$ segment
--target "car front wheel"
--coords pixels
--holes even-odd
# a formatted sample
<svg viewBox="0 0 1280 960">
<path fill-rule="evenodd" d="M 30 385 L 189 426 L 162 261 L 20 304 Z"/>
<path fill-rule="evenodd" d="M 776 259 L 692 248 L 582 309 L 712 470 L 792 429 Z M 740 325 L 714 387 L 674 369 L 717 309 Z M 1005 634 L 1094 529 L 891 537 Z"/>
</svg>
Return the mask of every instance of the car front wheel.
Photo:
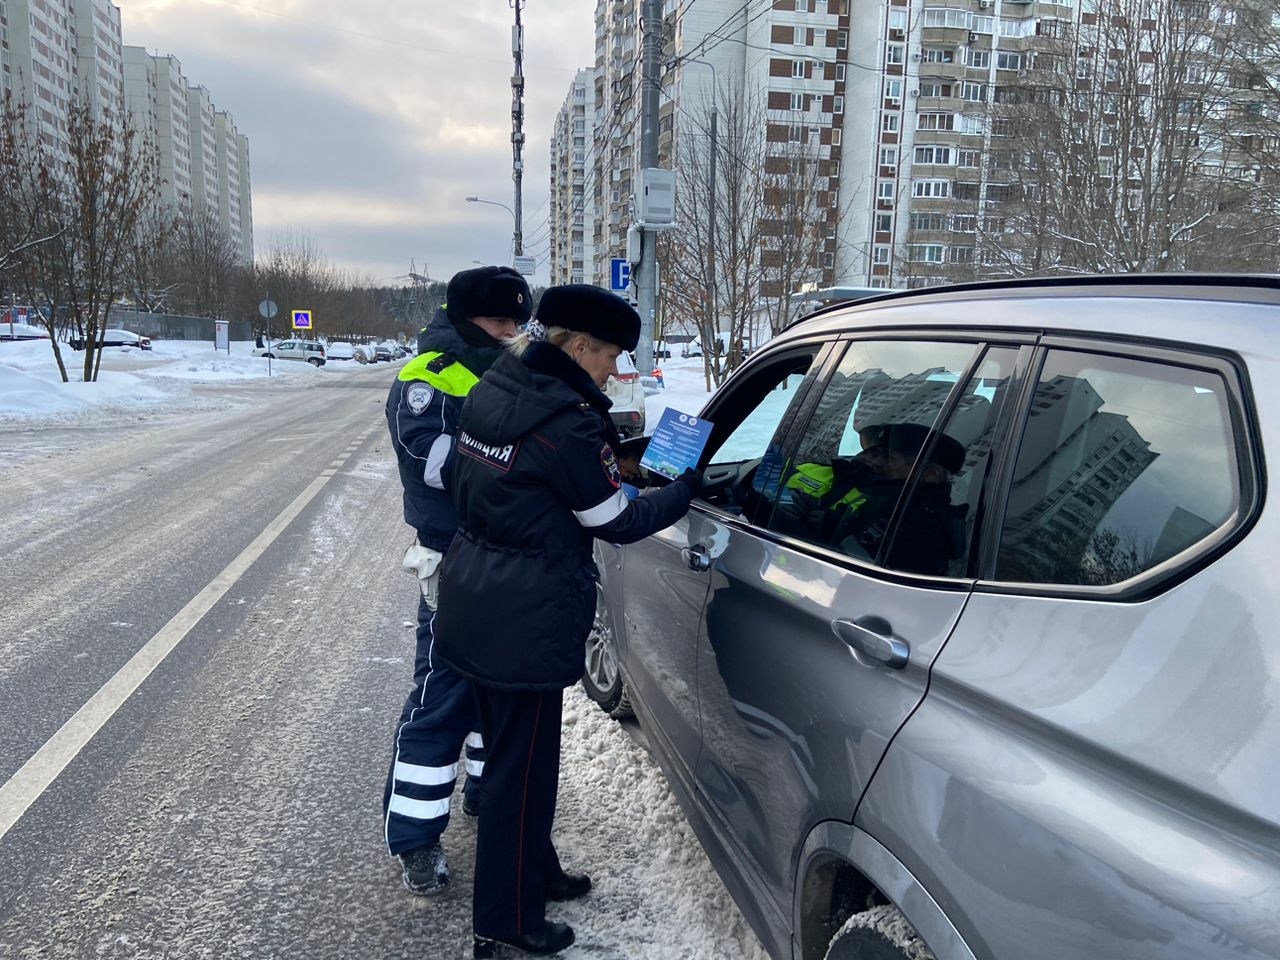
<svg viewBox="0 0 1280 960">
<path fill-rule="evenodd" d="M 312 357 L 314 358 L 308 358 L 308 363 L 317 368 L 323 365 L 324 361 L 318 358 Z"/>
<path fill-rule="evenodd" d="M 852 915 L 831 940 L 824 960 L 935 960 L 934 955 L 925 945 L 899 911 L 891 905 L 883 905 Z"/>
<path fill-rule="evenodd" d="M 614 630 L 603 588 L 597 583 L 597 606 L 592 628 L 585 645 L 585 670 L 582 680 L 583 689 L 611 718 L 620 719 L 631 717 L 634 713 L 618 664 L 614 636 Z"/>
</svg>

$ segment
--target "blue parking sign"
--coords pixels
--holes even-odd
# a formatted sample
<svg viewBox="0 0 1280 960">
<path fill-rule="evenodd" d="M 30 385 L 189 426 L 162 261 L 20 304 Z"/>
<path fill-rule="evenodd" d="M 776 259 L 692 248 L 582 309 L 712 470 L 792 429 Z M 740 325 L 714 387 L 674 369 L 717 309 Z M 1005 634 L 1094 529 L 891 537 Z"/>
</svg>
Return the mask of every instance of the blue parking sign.
<svg viewBox="0 0 1280 960">
<path fill-rule="evenodd" d="M 612 258 L 611 263 L 611 284 L 610 289 L 614 291 L 625 291 L 630 283 L 631 264 L 624 258 Z"/>
</svg>

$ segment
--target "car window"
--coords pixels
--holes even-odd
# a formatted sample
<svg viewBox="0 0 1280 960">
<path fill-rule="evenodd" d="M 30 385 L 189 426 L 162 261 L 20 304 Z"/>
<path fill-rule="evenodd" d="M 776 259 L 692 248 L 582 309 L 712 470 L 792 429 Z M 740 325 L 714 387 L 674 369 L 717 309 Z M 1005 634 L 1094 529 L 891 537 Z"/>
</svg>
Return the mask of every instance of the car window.
<svg viewBox="0 0 1280 960">
<path fill-rule="evenodd" d="M 1240 507 L 1240 476 L 1226 383 L 1218 373 L 1144 360 L 1059 350 L 1047 353 L 1017 457 L 1000 542 L 996 576 L 1001 580 L 1072 585 L 1108 585 L 1134 577 L 1190 547 L 1230 521 Z"/>
<path fill-rule="evenodd" d="M 783 451 L 778 441 L 800 408 L 805 392 L 803 387 L 814 374 L 821 344 L 810 344 L 779 355 L 746 371 L 716 396 L 704 415 L 714 424 L 701 462 L 709 484 L 702 496 L 707 502 L 752 517 L 757 509 L 768 506 L 775 497 L 783 463 Z"/>
<path fill-rule="evenodd" d="M 938 576 L 964 577 L 969 574 L 970 553 L 997 423 L 1007 402 L 1018 351 L 1010 347 L 989 348 L 922 457 L 918 458 L 907 498 L 894 523 L 889 542 L 879 562 L 894 570 Z"/>
<path fill-rule="evenodd" d="M 933 430 L 946 402 L 976 355 L 977 345 L 963 342 L 901 341 L 857 341 L 850 344 L 822 394 L 784 473 L 768 526 L 779 533 L 873 563 L 878 559 L 893 517 L 919 455 L 945 448 L 950 466 L 957 441 L 936 439 Z"/>
</svg>

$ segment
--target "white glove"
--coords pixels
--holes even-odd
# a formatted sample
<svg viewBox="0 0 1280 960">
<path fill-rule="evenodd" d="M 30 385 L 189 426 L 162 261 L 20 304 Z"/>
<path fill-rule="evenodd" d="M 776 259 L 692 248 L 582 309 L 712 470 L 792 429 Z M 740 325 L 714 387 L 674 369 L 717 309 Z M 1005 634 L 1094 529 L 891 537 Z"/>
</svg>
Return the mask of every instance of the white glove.
<svg viewBox="0 0 1280 960">
<path fill-rule="evenodd" d="M 433 611 L 437 609 L 439 570 L 444 555 L 440 552 L 423 546 L 415 542 L 405 553 L 402 563 L 403 569 L 417 577 L 422 594 L 427 605 Z"/>
</svg>

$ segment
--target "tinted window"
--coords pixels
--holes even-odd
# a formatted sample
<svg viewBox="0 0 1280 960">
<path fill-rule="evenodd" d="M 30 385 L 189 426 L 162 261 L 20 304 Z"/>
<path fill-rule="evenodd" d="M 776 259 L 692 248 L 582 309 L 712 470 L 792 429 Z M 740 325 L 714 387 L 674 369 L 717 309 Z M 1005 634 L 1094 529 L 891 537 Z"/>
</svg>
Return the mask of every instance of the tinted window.
<svg viewBox="0 0 1280 960">
<path fill-rule="evenodd" d="M 933 436 L 929 449 L 917 467 L 912 486 L 892 532 L 892 542 L 880 560 L 884 566 L 908 572 L 941 576 L 963 577 L 967 575 L 972 541 L 999 415 L 1006 401 L 1018 353 L 1015 348 L 989 348 L 975 374 L 968 380 L 940 432 Z"/>
<path fill-rule="evenodd" d="M 879 558 L 895 511 L 919 456 L 941 455 L 953 473 L 959 468 L 965 450 L 956 440 L 939 438 L 933 430 L 944 405 L 973 359 L 977 348 L 974 344 L 934 342 L 880 341 L 852 343 L 825 389 L 784 474 L 768 527 L 786 535 L 874 563 Z M 919 549 L 943 551 L 944 563 L 948 548 L 940 542 Z"/>
<path fill-rule="evenodd" d="M 1230 519 L 1239 505 L 1239 476 L 1225 384 L 1219 374 L 1153 362 L 1055 350 L 1047 356 L 1021 443 L 1002 532 L 997 574 L 1003 580 L 1078 585 L 1105 585 L 1129 579 L 1199 542 Z"/>
</svg>

